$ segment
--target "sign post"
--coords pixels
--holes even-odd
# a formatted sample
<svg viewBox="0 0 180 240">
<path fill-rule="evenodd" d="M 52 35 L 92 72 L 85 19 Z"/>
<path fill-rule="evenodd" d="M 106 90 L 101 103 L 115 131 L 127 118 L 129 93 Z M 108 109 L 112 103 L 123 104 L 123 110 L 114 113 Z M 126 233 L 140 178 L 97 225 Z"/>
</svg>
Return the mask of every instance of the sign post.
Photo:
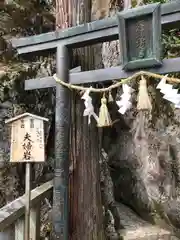
<svg viewBox="0 0 180 240">
<path fill-rule="evenodd" d="M 31 180 L 31 164 L 27 162 L 26 165 L 26 173 L 25 190 L 26 199 L 25 212 L 25 240 L 30 240 L 30 206 L 31 192 L 31 188 L 30 184 Z"/>
<path fill-rule="evenodd" d="M 44 149 L 44 125 L 43 121 L 48 121 L 48 119 L 44 118 L 28 113 L 24 113 L 8 120 L 4 123 L 11 124 L 11 147 L 10 162 L 25 163 L 26 165 L 26 169 L 25 192 L 26 197 L 25 208 L 25 240 L 30 240 L 30 211 L 31 189 L 31 185 L 30 187 L 31 179 L 31 163 L 38 162 L 44 162 L 45 158 Z"/>
</svg>

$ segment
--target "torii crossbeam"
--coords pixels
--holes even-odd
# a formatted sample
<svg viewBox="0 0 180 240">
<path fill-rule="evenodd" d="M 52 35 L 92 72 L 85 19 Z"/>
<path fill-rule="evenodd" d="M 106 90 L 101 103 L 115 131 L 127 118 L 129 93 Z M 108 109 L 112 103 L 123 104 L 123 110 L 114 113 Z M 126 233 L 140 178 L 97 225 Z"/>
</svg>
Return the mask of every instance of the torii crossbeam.
<svg viewBox="0 0 180 240">
<path fill-rule="evenodd" d="M 125 71 L 122 66 L 114 67 L 103 69 L 81 72 L 71 72 L 69 75 L 69 51 L 77 47 L 88 46 L 94 44 L 118 39 L 119 32 L 118 28 L 117 19 L 114 17 L 89 23 L 59 31 L 52 32 L 35 36 L 11 40 L 13 47 L 16 48 L 19 54 L 26 54 L 32 52 L 43 51 L 49 49 L 56 49 L 57 61 L 57 75 L 62 81 L 74 84 L 93 83 L 103 81 L 107 81 L 124 78 L 132 74 L 137 70 L 131 71 Z M 56 87 L 56 115 L 55 119 L 56 129 L 55 154 L 56 158 L 55 163 L 54 190 L 54 215 L 53 224 L 56 236 L 56 239 L 68 240 L 68 187 L 69 165 L 69 143 L 70 109 L 70 99 L 68 93 L 68 89 L 56 83 L 53 77 L 47 77 L 40 79 L 25 80 L 25 90 L 37 89 L 51 87 Z M 180 23 L 180 5 L 179 1 L 161 4 L 161 17 L 156 16 L 159 20 L 163 29 L 172 28 Z M 149 71 L 161 74 L 179 72 L 180 70 L 180 58 L 164 59 L 160 67 L 156 67 L 151 66 L 148 70 Z"/>
</svg>

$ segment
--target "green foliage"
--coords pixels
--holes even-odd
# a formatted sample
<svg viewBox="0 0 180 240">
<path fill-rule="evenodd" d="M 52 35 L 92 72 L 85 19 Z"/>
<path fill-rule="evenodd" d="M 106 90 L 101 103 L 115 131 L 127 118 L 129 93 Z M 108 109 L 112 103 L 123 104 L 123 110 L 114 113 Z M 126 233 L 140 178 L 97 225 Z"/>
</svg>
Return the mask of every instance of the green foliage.
<svg viewBox="0 0 180 240">
<path fill-rule="evenodd" d="M 165 33 L 163 33 L 162 37 L 162 41 L 164 53 L 167 57 L 176 57 L 180 55 L 180 29 L 173 29 Z"/>
<path fill-rule="evenodd" d="M 0 1 L 0 61 L 7 61 L 12 59 L 13 54 L 11 54 L 11 49 L 7 41 L 13 37 L 27 36 L 30 35 L 34 35 L 46 32 L 52 31 L 54 28 L 55 19 L 54 14 L 54 7 L 53 5 L 54 1 L 50 2 L 51 1 L 39 0 L 40 1 L 34 0 L 29 1 L 25 0 L 13 0 L 9 1 Z"/>
<path fill-rule="evenodd" d="M 29 1 L 25 0 L 18 0 L 14 1 L 11 1 L 11 3 L 4 3 L 0 8 L 0 30 L 1 36 L 7 34 L 16 35 L 16 34 L 27 35 L 40 34 L 38 33 L 46 32 L 52 30 L 52 29 L 54 25 L 54 18 L 51 10 L 52 6 L 48 4 L 44 1 L 37 1 L 33 0 Z"/>
<path fill-rule="evenodd" d="M 162 56 L 164 58 L 171 58 L 180 57 L 180 29 L 173 29 L 162 33 L 162 51 L 163 49 Z M 180 78 L 180 73 L 176 73 L 174 74 L 169 74 L 169 76 L 173 76 L 179 78 Z M 175 89 L 176 88 L 180 88 L 180 84 L 174 84 Z"/>
</svg>

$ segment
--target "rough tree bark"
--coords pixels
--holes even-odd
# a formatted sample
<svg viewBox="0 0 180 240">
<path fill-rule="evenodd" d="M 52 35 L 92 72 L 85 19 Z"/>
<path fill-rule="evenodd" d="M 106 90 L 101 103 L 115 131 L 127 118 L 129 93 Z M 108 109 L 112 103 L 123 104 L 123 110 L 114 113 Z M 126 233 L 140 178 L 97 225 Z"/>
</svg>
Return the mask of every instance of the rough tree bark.
<svg viewBox="0 0 180 240">
<path fill-rule="evenodd" d="M 96 239 L 104 239 L 103 235 L 102 212 L 100 185 L 99 157 L 100 157 L 98 145 L 99 146 L 98 132 L 94 122 L 91 126 L 87 126 L 87 119 L 83 118 L 83 111 L 84 107 L 79 94 L 72 93 L 72 113 L 71 136 L 71 151 L 70 180 L 70 190 L 69 188 L 70 196 L 70 239 L 74 240 L 85 239 L 89 240 Z M 67 1 L 56 0 L 57 13 L 56 24 L 57 28 L 64 28 L 80 24 L 91 21 L 91 1 L 85 1 L 81 0 L 75 1 L 71 0 Z M 73 68 L 76 65 L 81 65 L 83 70 L 86 69 L 92 68 L 93 64 L 93 57 L 88 47 L 81 49 L 75 49 L 74 54 Z"/>
</svg>

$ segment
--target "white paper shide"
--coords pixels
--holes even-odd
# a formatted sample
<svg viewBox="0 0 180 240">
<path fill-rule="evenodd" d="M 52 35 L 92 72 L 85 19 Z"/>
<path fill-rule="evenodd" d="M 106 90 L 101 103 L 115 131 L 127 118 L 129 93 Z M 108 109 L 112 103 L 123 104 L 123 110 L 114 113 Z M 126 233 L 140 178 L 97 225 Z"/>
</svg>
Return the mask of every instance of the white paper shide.
<svg viewBox="0 0 180 240">
<path fill-rule="evenodd" d="M 166 81 L 168 74 L 164 76 L 159 83 L 156 88 L 159 89 L 162 94 L 164 94 L 163 98 L 169 101 L 174 104 L 175 108 L 180 108 L 180 95 L 178 93 L 178 89 L 173 89 L 173 85 L 171 84 L 166 83 Z"/>
<path fill-rule="evenodd" d="M 89 95 L 92 87 L 89 88 L 89 89 L 85 91 L 85 92 L 81 98 L 82 99 L 84 100 L 85 109 L 84 110 L 83 116 L 88 116 L 88 124 L 92 123 L 91 122 L 91 116 L 93 116 L 98 123 L 98 117 L 94 111 L 94 108 L 92 103 L 92 99 Z"/>
<path fill-rule="evenodd" d="M 122 114 L 125 114 L 127 110 L 129 110 L 131 108 L 132 104 L 130 100 L 131 100 L 131 93 L 135 90 L 133 89 L 126 84 L 124 84 L 122 85 L 123 93 L 121 96 L 121 100 L 117 101 L 116 100 L 116 104 L 117 104 L 119 108 L 118 112 Z"/>
</svg>

